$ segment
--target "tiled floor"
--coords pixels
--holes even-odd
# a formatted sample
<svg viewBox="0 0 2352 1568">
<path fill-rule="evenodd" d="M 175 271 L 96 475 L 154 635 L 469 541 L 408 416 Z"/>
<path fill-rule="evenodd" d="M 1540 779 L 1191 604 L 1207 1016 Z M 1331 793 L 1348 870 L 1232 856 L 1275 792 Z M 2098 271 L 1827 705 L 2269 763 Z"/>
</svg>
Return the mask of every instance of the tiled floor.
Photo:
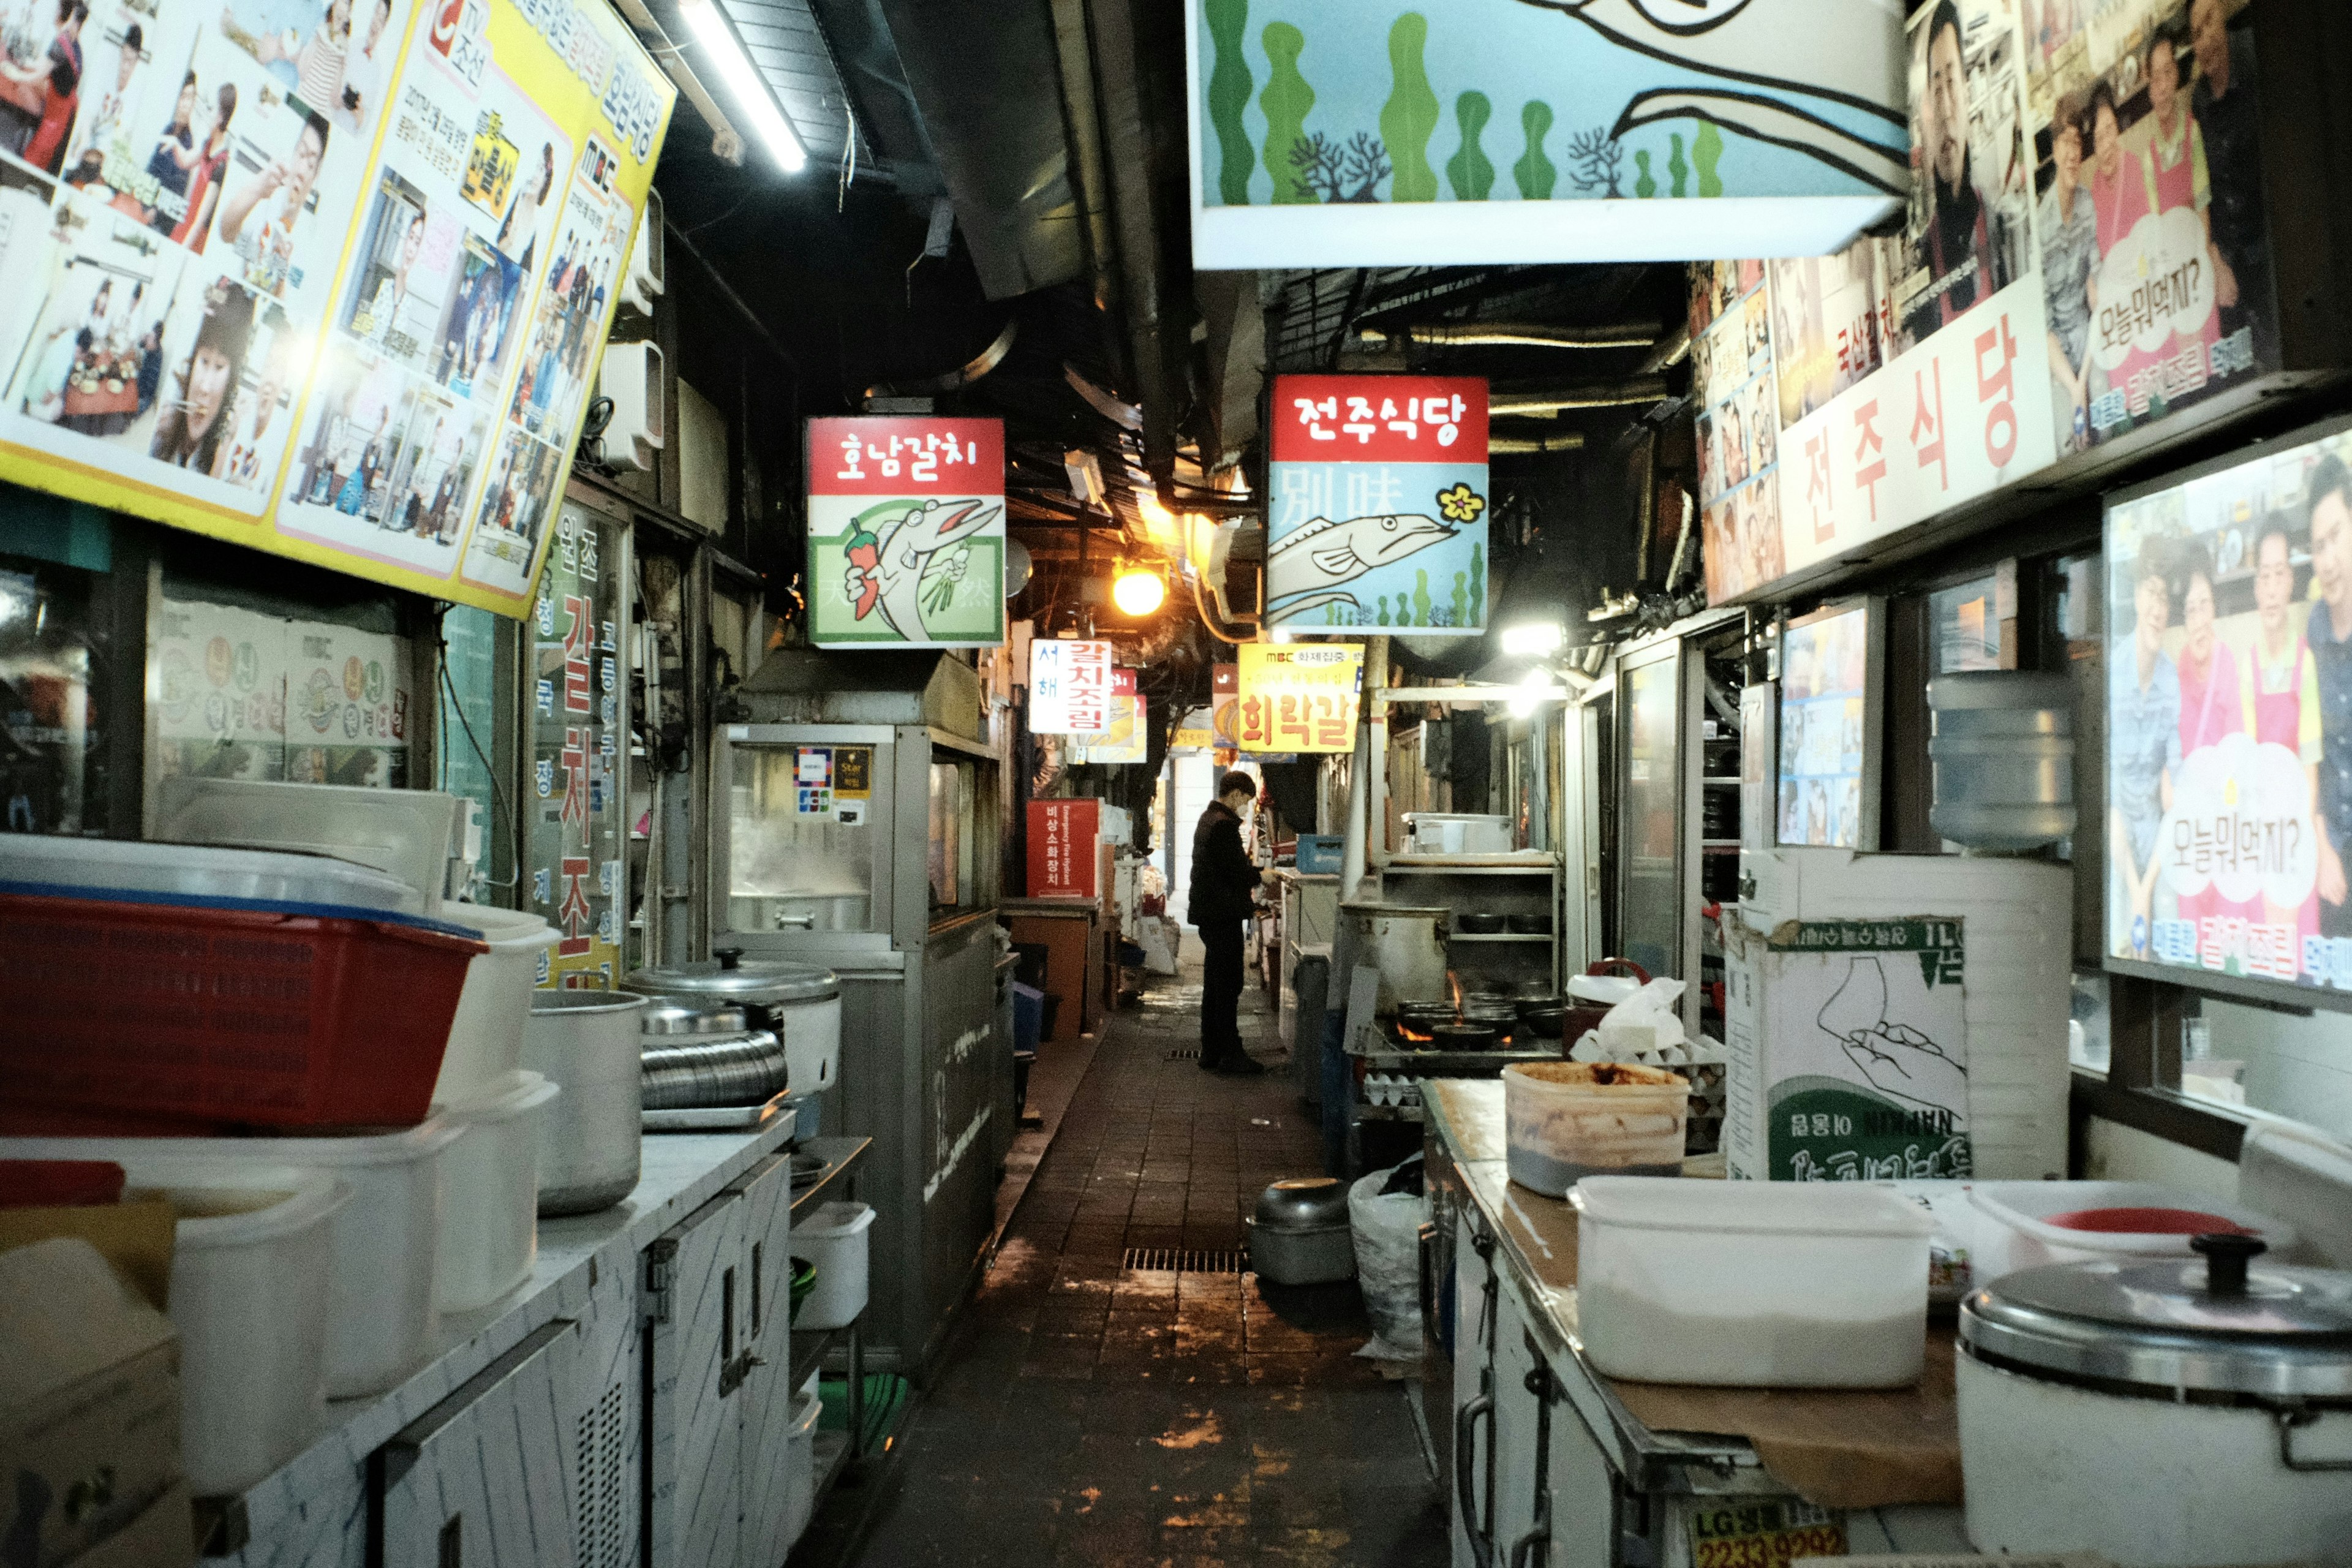
<svg viewBox="0 0 2352 1568">
<path fill-rule="evenodd" d="M 919 1564 L 1343 1568 L 1442 1563 L 1444 1510 L 1409 1409 L 1409 1388 L 1352 1352 L 1370 1336 L 1353 1285 L 1300 1289 L 1262 1286 L 1255 1275 L 1123 1270 L 1127 1247 L 1240 1248 L 1244 1216 L 1265 1182 L 1318 1170 L 1319 1132 L 1300 1109 L 1255 989 L 1244 996 L 1244 1034 L 1276 1070 L 1252 1080 L 1214 1078 L 1171 1051 L 1197 1045 L 1199 989 L 1195 968 L 1115 1016 L 1023 1201 L 944 1370 L 912 1415 L 854 1562 L 860 1568 L 913 1568 Z M 793 1563 L 839 1563 L 854 1495 L 838 1495 Z"/>
</svg>

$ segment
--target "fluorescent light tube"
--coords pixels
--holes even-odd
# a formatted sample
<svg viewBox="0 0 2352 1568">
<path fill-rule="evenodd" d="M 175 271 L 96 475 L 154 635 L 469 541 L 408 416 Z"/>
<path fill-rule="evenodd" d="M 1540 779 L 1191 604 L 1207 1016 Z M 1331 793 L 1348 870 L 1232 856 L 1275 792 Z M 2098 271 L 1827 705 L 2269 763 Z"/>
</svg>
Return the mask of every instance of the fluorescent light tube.
<svg viewBox="0 0 2352 1568">
<path fill-rule="evenodd" d="M 711 0 L 684 0 L 679 8 L 729 89 L 736 107 L 784 173 L 797 173 L 806 165 L 807 155 L 793 128 L 780 110 L 765 81 L 760 76 L 730 26 Z"/>
</svg>

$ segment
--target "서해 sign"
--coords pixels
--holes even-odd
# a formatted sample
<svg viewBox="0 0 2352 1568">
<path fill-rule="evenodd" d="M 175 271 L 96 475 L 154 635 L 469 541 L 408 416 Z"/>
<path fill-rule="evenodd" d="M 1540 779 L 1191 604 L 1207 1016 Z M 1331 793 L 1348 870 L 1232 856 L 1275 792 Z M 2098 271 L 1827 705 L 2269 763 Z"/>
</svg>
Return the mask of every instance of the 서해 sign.
<svg viewBox="0 0 2352 1568">
<path fill-rule="evenodd" d="M 1363 649 L 1362 645 L 1245 643 L 1237 648 L 1239 688 L 1234 721 L 1237 750 L 1257 753 L 1336 753 L 1352 751 L 1360 712 Z"/>
<path fill-rule="evenodd" d="M 1113 700 L 1113 644 L 1103 640 L 1064 638 L 1032 639 L 1028 689 L 1029 725 L 1032 734 L 1098 735 L 1111 729 L 1111 704 Z"/>
<path fill-rule="evenodd" d="M 217 5 L 89 0 L 16 46 L 18 58 L 43 61 L 37 79 L 0 87 L 0 358 L 10 367 L 0 397 L 0 478 L 517 618 L 528 615 L 675 93 L 617 14 L 593 0 L 222 0 Z"/>
<path fill-rule="evenodd" d="M 995 647 L 1005 641 L 1003 433 L 1002 420 L 921 416 L 819 418 L 808 421 L 808 572 L 812 643 L 822 647 Z"/>
</svg>

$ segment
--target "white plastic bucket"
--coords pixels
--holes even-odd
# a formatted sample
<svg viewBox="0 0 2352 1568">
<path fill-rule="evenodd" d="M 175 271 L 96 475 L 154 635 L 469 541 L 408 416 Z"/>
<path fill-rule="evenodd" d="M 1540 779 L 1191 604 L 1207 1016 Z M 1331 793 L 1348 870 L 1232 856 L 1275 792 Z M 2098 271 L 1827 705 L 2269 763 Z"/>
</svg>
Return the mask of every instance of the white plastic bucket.
<svg viewBox="0 0 2352 1568">
<path fill-rule="evenodd" d="M 877 1215 L 872 1206 L 854 1201 L 826 1202 L 792 1229 L 792 1252 L 814 1265 L 817 1278 L 793 1325 L 795 1331 L 825 1331 L 848 1326 L 865 1308 L 869 1295 L 869 1231 Z"/>
<path fill-rule="evenodd" d="M 823 1411 L 813 1377 L 809 1385 L 798 1394 L 782 1463 L 786 1493 L 786 1538 L 796 1543 L 814 1515 L 815 1489 L 814 1453 L 815 1431 Z"/>
<path fill-rule="evenodd" d="M 443 1312 L 467 1312 L 499 1300 L 527 1280 L 535 1260 L 537 1210 L 536 1118 L 560 1089 L 537 1073 L 511 1072 L 496 1092 L 479 1100 L 444 1108 L 444 1113 L 463 1131 L 444 1156 L 444 1221 L 437 1255 L 437 1298 Z"/>
<path fill-rule="evenodd" d="M 482 1100 L 496 1092 L 505 1077 L 521 1067 L 524 1032 L 529 1021 L 541 953 L 556 946 L 561 933 L 538 915 L 483 906 L 454 904 L 443 908 L 442 918 L 480 931 L 489 951 L 474 958 L 469 964 L 433 1095 L 435 1105 L 449 1105 Z"/>
<path fill-rule="evenodd" d="M 840 1051 L 841 999 L 837 994 L 815 1000 L 775 1004 L 772 1008 L 778 1018 L 789 1068 L 788 1092 L 797 1099 L 830 1089 L 837 1078 Z"/>
<path fill-rule="evenodd" d="M 1982 1218 L 1976 1228 L 1977 1256 L 1972 1258 L 1973 1278 L 1981 1284 L 2018 1270 L 2058 1263 L 2137 1258 L 2192 1258 L 2191 1233 L 2086 1230 L 2052 1224 L 2051 1217 L 2105 1209 L 2170 1209 L 2210 1215 L 2258 1234 L 2274 1254 L 2293 1251 L 2298 1237 L 2293 1226 L 2232 1201 L 2203 1197 L 2155 1184 L 2133 1182 L 2014 1182 L 1976 1183 L 1969 1190 L 1969 1203 Z"/>
<path fill-rule="evenodd" d="M 285 1168 L 255 1167 L 215 1182 L 192 1175 L 140 1190 L 163 1192 L 178 1213 L 167 1310 L 181 1339 L 182 1464 L 189 1489 L 199 1497 L 240 1492 L 261 1481 L 301 1450 L 322 1422 L 332 1247 L 330 1223 L 349 1199 L 349 1191 L 329 1176 Z"/>
<path fill-rule="evenodd" d="M 178 1179 L 205 1184 L 264 1185 L 254 1173 L 289 1170 L 340 1180 L 351 1197 L 331 1222 L 331 1297 L 324 1363 L 326 1394 L 337 1399 L 380 1392 L 395 1384 L 431 1356 L 438 1330 L 434 1273 L 442 1228 L 442 1156 L 462 1131 L 451 1119 L 438 1114 L 415 1127 L 382 1134 L 293 1138 L 161 1139 L 157 1138 L 0 1140 L 0 1158 L 110 1161 L 121 1164 L 132 1184 L 166 1185 Z"/>
</svg>

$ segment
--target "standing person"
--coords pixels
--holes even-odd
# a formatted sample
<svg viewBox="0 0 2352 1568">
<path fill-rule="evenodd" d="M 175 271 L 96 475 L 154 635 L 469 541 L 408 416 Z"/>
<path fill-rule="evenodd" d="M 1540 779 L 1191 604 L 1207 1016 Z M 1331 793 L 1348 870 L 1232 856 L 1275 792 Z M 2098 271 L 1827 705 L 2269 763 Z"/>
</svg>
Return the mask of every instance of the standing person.
<svg viewBox="0 0 2352 1568">
<path fill-rule="evenodd" d="M 2259 535 L 2255 548 L 2254 595 L 2258 627 L 2241 673 L 2246 729 L 2257 743 L 2284 746 L 2305 765 L 2313 822 L 2318 821 L 2319 769 L 2322 758 L 2321 708 L 2315 668 L 2307 641 L 2296 633 L 2290 614 L 2295 579 L 2289 536 L 2284 528 L 2273 523 Z M 2290 926 L 2295 931 L 2294 951 L 2300 965 L 2306 942 L 2319 933 L 2316 888 L 2299 908 L 2284 908 L 2264 901 L 2265 923 Z"/>
<path fill-rule="evenodd" d="M 88 122 L 75 137 L 75 151 L 98 149 L 102 154 L 123 131 L 130 86 L 143 58 L 143 30 L 136 21 L 127 26 L 118 51 L 116 77 L 112 89 L 102 92 Z"/>
<path fill-rule="evenodd" d="M 2315 668 L 2322 729 L 2322 755 L 2318 772 L 2319 866 L 2317 879 L 2321 934 L 2335 939 L 2352 938 L 2352 903 L 2347 903 L 2347 879 L 2342 856 L 2352 838 L 2352 474 L 2340 458 L 2329 453 L 2315 464 L 2308 486 L 2314 584 L 2318 596 L 2306 625 L 2306 638 Z"/>
<path fill-rule="evenodd" d="M 62 164 L 66 141 L 79 107 L 79 92 L 84 58 L 79 36 L 89 14 L 83 0 L 75 0 L 63 15 L 60 28 L 48 51 L 41 117 L 23 155 L 26 162 L 46 173 L 57 174 Z"/>
<path fill-rule="evenodd" d="M 1261 873 L 1244 849 L 1241 835 L 1243 817 L 1257 796 L 1257 784 L 1248 773 L 1234 770 L 1220 778 L 1217 798 L 1204 810 L 1196 826 L 1192 851 L 1188 910 L 1206 950 L 1203 975 L 1201 1066 L 1204 1070 L 1235 1076 L 1263 1073 L 1265 1067 L 1246 1053 L 1238 1029 L 1237 1010 L 1243 984 L 1244 933 L 1256 887 L 1274 879 L 1271 870 Z"/>
<path fill-rule="evenodd" d="M 1926 85 L 1920 108 L 1927 166 L 1921 190 L 1926 205 L 1921 260 L 1933 281 L 1907 317 L 1906 331 L 1915 344 L 1996 291 L 2003 280 L 1997 276 L 1987 204 L 1977 182 L 1969 137 L 1969 101 L 1960 18 L 1954 0 L 1938 0 L 1928 26 Z"/>
<path fill-rule="evenodd" d="M 2216 633 L 2216 608 L 2210 563 L 2197 551 L 2188 565 L 2182 594 L 2184 641 L 2175 662 L 2180 695 L 2179 751 L 2184 762 L 2195 753 L 2244 730 L 2243 689 L 2234 653 Z M 2179 917 L 2198 923 L 2201 949 L 2208 918 L 2255 919 L 2261 913 L 2257 902 L 2241 903 L 2225 899 L 2218 886 L 2210 885 L 2200 892 L 2179 897 Z"/>
<path fill-rule="evenodd" d="M 2134 602 L 2136 623 L 2127 656 L 2112 659 L 2109 673 L 2111 807 L 2107 850 L 2110 865 L 2110 948 L 2119 957 L 2147 957 L 2153 931 L 2155 892 L 2161 870 L 2158 837 L 2180 763 L 2181 687 L 2174 662 L 2162 649 L 2171 603 L 2166 560 L 2158 550 L 2144 545 L 2135 564 Z M 2125 937 L 2116 941 L 2117 913 L 2124 914 Z"/>
<path fill-rule="evenodd" d="M 2231 264 L 2220 257 L 2210 237 L 2211 186 L 2203 133 L 2187 96 L 2181 91 L 2178 42 L 2170 33 L 2159 30 L 2147 46 L 2146 71 L 2150 104 L 2150 133 L 2146 160 L 2151 210 L 2159 214 L 2178 209 L 2194 210 L 2204 233 L 2208 258 L 2213 263 L 2216 302 L 2222 306 L 2235 306 L 2239 295 Z M 2208 351 L 2219 336 L 2218 311 L 2208 315 L 2200 336 Z"/>
<path fill-rule="evenodd" d="M 173 241 L 189 247 L 196 254 L 205 250 L 210 221 L 219 201 L 221 182 L 225 178 L 229 158 L 228 127 L 236 110 L 239 97 L 235 83 L 223 83 L 217 90 L 212 125 L 200 147 L 194 182 L 186 195 L 186 213 L 171 235 Z"/>
<path fill-rule="evenodd" d="M 2190 111 L 2200 132 L 2209 174 L 2210 205 L 2206 209 L 2208 236 L 2234 284 L 2234 299 L 2221 305 L 2220 331 L 2224 339 L 2249 330 L 2254 364 L 2270 365 L 2275 360 L 2275 322 L 2270 311 L 2269 251 L 2263 206 L 2259 113 L 2255 100 L 2251 37 L 2243 30 L 2231 31 L 2221 0 L 2192 0 L 2189 13 L 2197 79 L 2190 96 Z"/>
<path fill-rule="evenodd" d="M 2087 343 L 2090 324 L 2089 281 L 2098 256 L 2098 230 L 2091 196 L 2080 183 L 2084 156 L 2084 131 L 2079 115 L 2062 111 L 2053 125 L 2053 184 L 2043 200 L 2040 218 L 2053 394 L 2063 397 L 2062 441 L 2064 451 L 2079 450 L 2088 439 Z"/>
</svg>

